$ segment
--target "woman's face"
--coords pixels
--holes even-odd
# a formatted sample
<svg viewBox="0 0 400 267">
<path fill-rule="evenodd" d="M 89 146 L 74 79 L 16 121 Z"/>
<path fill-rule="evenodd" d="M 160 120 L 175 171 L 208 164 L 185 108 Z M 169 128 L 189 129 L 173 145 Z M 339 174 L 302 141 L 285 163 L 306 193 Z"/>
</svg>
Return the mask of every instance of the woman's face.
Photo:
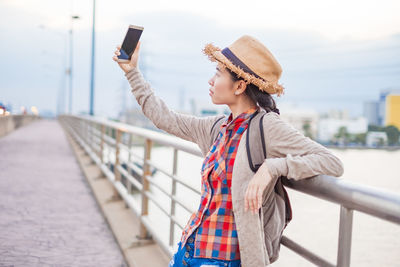
<svg viewBox="0 0 400 267">
<path fill-rule="evenodd" d="M 233 104 L 236 100 L 234 92 L 234 84 L 229 73 L 226 69 L 224 65 L 219 62 L 216 68 L 216 72 L 212 78 L 207 82 L 211 85 L 210 89 L 209 94 L 214 104 Z"/>
</svg>

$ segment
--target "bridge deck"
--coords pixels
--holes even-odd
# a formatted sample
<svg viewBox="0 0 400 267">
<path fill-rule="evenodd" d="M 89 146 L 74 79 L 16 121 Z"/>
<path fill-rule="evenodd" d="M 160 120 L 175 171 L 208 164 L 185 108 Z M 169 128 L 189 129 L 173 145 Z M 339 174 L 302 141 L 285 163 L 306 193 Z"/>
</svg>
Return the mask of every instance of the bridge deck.
<svg viewBox="0 0 400 267">
<path fill-rule="evenodd" d="M 111 232 L 98 207 L 91 191 L 84 177 L 63 131 L 57 121 L 44 119 L 32 123 L 15 131 L 0 139 L 0 265 L 35 266 L 44 266 L 56 264 L 62 266 L 127 266 Z"/>
</svg>

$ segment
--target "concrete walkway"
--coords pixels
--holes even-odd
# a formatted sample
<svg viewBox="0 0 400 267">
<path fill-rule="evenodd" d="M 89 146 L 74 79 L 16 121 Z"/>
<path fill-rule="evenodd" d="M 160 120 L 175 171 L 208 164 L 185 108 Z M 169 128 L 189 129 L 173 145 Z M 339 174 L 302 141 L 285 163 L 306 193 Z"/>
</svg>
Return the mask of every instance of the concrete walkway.
<svg viewBox="0 0 400 267">
<path fill-rule="evenodd" d="M 18 129 L 4 137 L 0 138 L 0 266 L 127 266 L 119 248 L 102 214 L 84 177 L 62 129 L 57 121 L 43 119 Z"/>
</svg>

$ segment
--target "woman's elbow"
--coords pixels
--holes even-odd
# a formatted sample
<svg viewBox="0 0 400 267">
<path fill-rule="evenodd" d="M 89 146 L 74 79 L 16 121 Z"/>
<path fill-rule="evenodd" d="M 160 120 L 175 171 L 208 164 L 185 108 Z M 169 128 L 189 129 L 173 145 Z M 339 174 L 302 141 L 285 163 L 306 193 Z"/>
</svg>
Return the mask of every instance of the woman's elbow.
<svg viewBox="0 0 400 267">
<path fill-rule="evenodd" d="M 333 172 L 330 174 L 336 177 L 340 177 L 343 175 L 344 171 L 344 166 L 342 161 L 336 156 L 332 154 L 330 156 L 330 161 L 332 165 L 332 169 L 330 170 Z"/>
</svg>

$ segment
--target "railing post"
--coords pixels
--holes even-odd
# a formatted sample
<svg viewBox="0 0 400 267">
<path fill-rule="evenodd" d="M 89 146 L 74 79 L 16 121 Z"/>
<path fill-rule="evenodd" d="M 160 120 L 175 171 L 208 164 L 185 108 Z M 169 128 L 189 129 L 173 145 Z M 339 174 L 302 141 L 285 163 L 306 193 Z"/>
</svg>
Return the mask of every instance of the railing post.
<svg viewBox="0 0 400 267">
<path fill-rule="evenodd" d="M 82 119 L 78 119 L 77 123 L 76 121 L 76 125 L 77 135 L 83 140 L 84 140 L 83 135 L 83 129 L 82 131 L 83 125 L 83 121 Z"/>
<path fill-rule="evenodd" d="M 120 172 L 118 171 L 119 159 L 120 150 L 119 147 L 121 136 L 121 130 L 116 128 L 115 150 L 115 158 L 113 171 L 114 173 L 114 182 L 116 182 L 120 181 Z M 113 188 L 113 194 L 112 199 L 120 199 L 119 193 L 115 187 L 114 185 Z M 110 164 L 111 166 L 111 163 Z"/>
<path fill-rule="evenodd" d="M 88 141 L 87 143 L 87 129 L 88 131 L 87 126 L 87 122 L 85 119 L 83 122 L 84 127 L 83 125 L 83 137 L 84 135 L 83 139 L 86 145 L 87 145 Z"/>
<path fill-rule="evenodd" d="M 94 144 L 93 146 L 94 138 L 94 122 L 91 121 L 89 124 L 90 131 L 89 132 L 89 141 L 90 139 L 89 144 L 90 144 L 89 146 L 92 152 L 94 151 Z"/>
<path fill-rule="evenodd" d="M 148 215 L 148 199 L 145 193 L 149 190 L 149 182 L 146 178 L 146 176 L 150 175 L 150 167 L 148 163 L 146 161 L 150 159 L 151 157 L 152 140 L 148 139 L 146 139 L 145 144 L 144 157 L 143 168 L 142 187 L 142 191 L 141 193 L 142 197 L 142 201 L 141 216 L 145 216 Z M 150 237 L 148 232 L 144 224 L 142 223 L 140 224 L 139 237 L 142 239 L 146 239 Z"/>
<path fill-rule="evenodd" d="M 338 244 L 337 265 L 339 267 L 349 267 L 350 265 L 351 248 L 352 232 L 353 210 L 348 208 L 341 205 L 340 208 L 340 213 L 339 236 Z"/>
<path fill-rule="evenodd" d="M 83 140 L 83 135 L 82 137 L 83 132 L 82 128 L 83 123 L 82 119 L 78 119 L 75 124 L 76 132 L 79 137 Z"/>
<path fill-rule="evenodd" d="M 131 169 L 130 165 L 132 158 L 131 152 L 132 146 L 132 134 L 129 133 L 128 148 L 128 158 L 127 171 L 130 176 L 131 174 Z M 126 185 L 128 194 L 132 194 L 132 186 L 131 182 L 127 179 L 126 180 Z M 125 202 L 125 207 L 128 208 L 129 208 L 129 206 L 127 202 Z"/>
<path fill-rule="evenodd" d="M 119 156 L 120 152 L 120 148 L 121 136 L 122 133 L 120 129 L 117 129 L 116 136 L 115 153 L 114 173 L 114 176 L 116 181 L 120 181 L 121 180 L 121 176 L 117 166 L 120 164 Z"/>
<path fill-rule="evenodd" d="M 100 151 L 99 155 L 102 165 L 104 162 L 104 141 L 105 127 L 102 123 L 101 125 L 101 136 L 100 147 Z"/>
<path fill-rule="evenodd" d="M 111 161 L 110 157 L 111 153 L 111 145 L 108 141 L 107 144 L 107 150 L 106 157 L 107 161 L 106 163 L 109 170 L 111 167 Z M 106 129 L 106 134 L 107 138 L 111 137 L 111 129 L 108 125 Z"/>
<path fill-rule="evenodd" d="M 171 197 L 170 220 L 170 228 L 169 245 L 172 246 L 174 245 L 174 235 L 175 223 L 172 218 L 173 217 L 175 216 L 176 204 L 175 200 L 173 198 L 175 197 L 176 193 L 176 181 L 174 178 L 172 181 Z M 174 149 L 173 164 L 173 176 L 176 176 L 177 172 L 177 165 L 178 155 L 178 151 L 175 147 Z"/>
</svg>

